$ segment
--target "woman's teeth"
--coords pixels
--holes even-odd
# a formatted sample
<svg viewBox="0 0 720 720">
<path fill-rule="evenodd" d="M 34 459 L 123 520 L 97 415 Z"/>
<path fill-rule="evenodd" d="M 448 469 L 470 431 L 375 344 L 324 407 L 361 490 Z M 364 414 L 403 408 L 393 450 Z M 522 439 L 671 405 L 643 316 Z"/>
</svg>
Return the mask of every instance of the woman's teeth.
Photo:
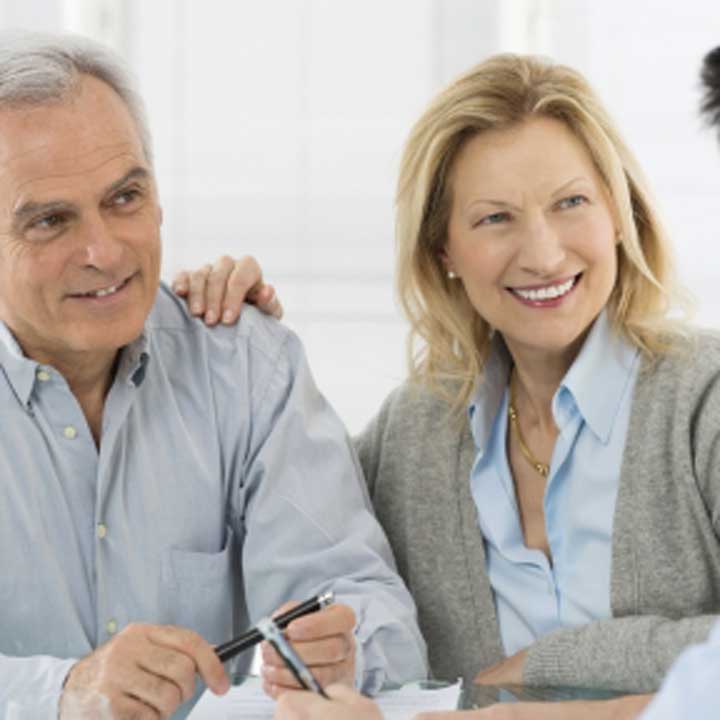
<svg viewBox="0 0 720 720">
<path fill-rule="evenodd" d="M 561 297 L 569 292 L 577 281 L 575 276 L 563 283 L 534 289 L 512 289 L 512 292 L 525 300 L 534 301 L 553 299 Z"/>
</svg>

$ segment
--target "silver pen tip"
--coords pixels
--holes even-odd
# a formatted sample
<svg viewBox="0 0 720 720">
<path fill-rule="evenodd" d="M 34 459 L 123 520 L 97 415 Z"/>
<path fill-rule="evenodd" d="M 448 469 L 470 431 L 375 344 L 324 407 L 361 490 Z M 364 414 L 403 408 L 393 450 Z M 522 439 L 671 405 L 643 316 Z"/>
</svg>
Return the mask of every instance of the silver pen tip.
<svg viewBox="0 0 720 720">
<path fill-rule="evenodd" d="M 321 609 L 334 602 L 334 593 L 331 591 L 327 591 L 329 592 L 324 593 L 318 597 L 318 603 Z"/>
</svg>

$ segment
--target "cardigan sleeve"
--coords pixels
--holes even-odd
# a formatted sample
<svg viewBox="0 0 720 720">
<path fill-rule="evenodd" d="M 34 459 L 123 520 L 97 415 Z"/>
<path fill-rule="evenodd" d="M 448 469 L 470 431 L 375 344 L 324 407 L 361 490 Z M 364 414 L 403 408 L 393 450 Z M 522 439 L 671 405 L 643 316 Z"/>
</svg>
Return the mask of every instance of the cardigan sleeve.
<svg viewBox="0 0 720 720">
<path fill-rule="evenodd" d="M 589 687 L 630 692 L 652 692 L 658 689 L 666 673 L 678 656 L 688 645 L 704 641 L 719 616 L 709 615 L 675 620 L 649 615 L 595 621 L 582 627 L 558 630 L 539 639 L 529 649 L 524 671 L 524 684 L 536 686 L 556 686 Z"/>
</svg>

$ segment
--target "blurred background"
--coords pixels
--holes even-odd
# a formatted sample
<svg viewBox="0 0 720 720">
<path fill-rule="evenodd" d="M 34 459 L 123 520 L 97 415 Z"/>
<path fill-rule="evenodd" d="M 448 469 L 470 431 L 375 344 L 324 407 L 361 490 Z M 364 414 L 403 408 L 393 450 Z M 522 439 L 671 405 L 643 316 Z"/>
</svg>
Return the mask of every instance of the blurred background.
<svg viewBox="0 0 720 720">
<path fill-rule="evenodd" d="M 540 53 L 577 67 L 594 83 L 645 168 L 672 233 L 684 281 L 698 301 L 698 322 L 720 328 L 720 146 L 698 118 L 700 61 L 706 52 L 720 43 L 720 6 L 713 0 L 386 0 L 0 0 L 0 26 L 50 31 L 67 30 L 87 34 L 116 48 L 134 68 L 148 107 L 154 138 L 159 186 L 164 209 L 164 277 L 181 268 L 196 267 L 223 254 L 256 256 L 284 301 L 287 323 L 303 337 L 318 383 L 353 433 L 362 429 L 390 389 L 404 379 L 404 326 L 393 295 L 393 193 L 399 158 L 407 132 L 430 98 L 458 73 L 499 50 Z"/>
</svg>

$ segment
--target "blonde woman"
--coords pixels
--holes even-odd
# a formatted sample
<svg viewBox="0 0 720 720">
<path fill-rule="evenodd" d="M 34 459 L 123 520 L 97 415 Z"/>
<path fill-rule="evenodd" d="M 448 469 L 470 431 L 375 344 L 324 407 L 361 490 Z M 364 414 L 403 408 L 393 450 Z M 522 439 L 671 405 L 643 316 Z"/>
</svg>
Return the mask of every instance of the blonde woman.
<svg viewBox="0 0 720 720">
<path fill-rule="evenodd" d="M 587 82 L 575 70 L 531 57 L 500 55 L 473 68 L 438 95 L 412 129 L 403 157 L 397 193 L 398 292 L 410 325 L 409 381 L 392 393 L 356 444 L 376 512 L 392 543 L 401 574 L 415 597 L 434 677 L 452 680 L 460 676 L 480 682 L 597 687 L 636 692 L 655 691 L 673 660 L 687 644 L 705 639 L 720 607 L 720 339 L 669 319 L 682 304 L 673 287 L 673 267 L 667 240 L 638 165 Z M 196 275 L 190 299 L 203 309 L 206 285 L 219 308 L 229 260 L 205 281 Z M 264 670 L 267 682 L 291 688 L 293 680 L 270 656 Z"/>
</svg>

